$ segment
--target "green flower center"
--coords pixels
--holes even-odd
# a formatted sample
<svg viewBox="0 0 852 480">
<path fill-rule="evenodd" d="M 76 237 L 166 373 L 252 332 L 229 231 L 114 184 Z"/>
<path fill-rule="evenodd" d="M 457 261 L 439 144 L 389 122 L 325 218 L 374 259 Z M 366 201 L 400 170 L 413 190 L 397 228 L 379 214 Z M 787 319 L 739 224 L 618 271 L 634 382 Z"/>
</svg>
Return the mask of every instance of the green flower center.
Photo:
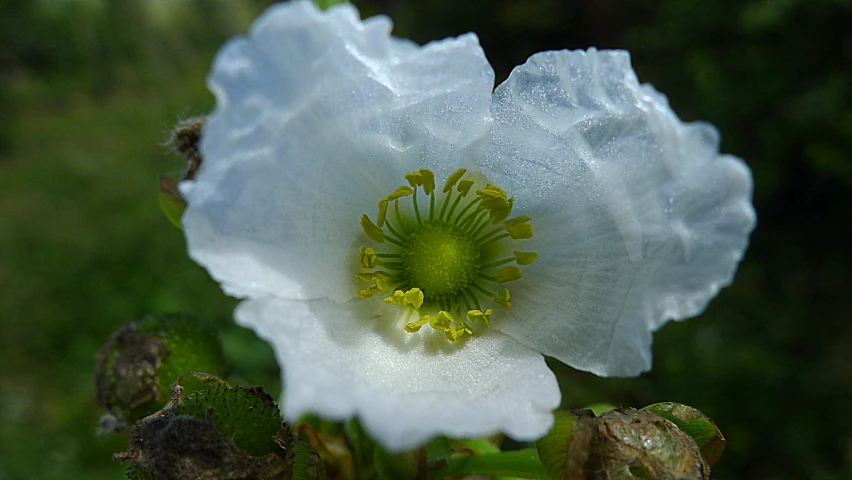
<svg viewBox="0 0 852 480">
<path fill-rule="evenodd" d="M 425 299 L 451 299 L 474 281 L 480 268 L 480 251 L 470 236 L 449 225 L 428 222 L 417 231 L 412 233 L 407 248 L 402 255 L 404 270 L 410 283 L 418 286 L 424 293 Z"/>
<path fill-rule="evenodd" d="M 371 285 L 358 291 L 360 297 L 369 298 L 380 292 L 386 294 L 385 302 L 397 305 L 415 315 L 416 320 L 407 324 L 405 330 L 411 333 L 419 331 L 422 326 L 428 324 L 454 342 L 474 333 L 473 324 L 487 325 L 492 314 L 491 304 L 507 309 L 511 308 L 510 293 L 504 284 L 522 278 L 520 266 L 532 263 L 539 256 L 533 252 L 512 251 L 510 247 L 516 241 L 531 238 L 533 234 L 529 216 L 523 215 L 509 219 L 514 201 L 499 187 L 489 184 L 474 190 L 475 180 L 464 178 L 466 170 L 461 168 L 448 177 L 440 194 L 435 191 L 434 175 L 428 168 L 406 174 L 409 185 L 400 187 L 378 203 L 378 213 L 375 224 L 366 214 L 361 217 L 361 225 L 366 235 L 377 243 L 386 245 L 389 250 L 379 252 L 364 245 L 358 250 L 362 273 L 357 275 L 357 279 Z M 400 200 L 410 196 L 411 208 L 400 208 Z M 418 198 L 419 188 L 427 195 L 423 206 Z"/>
</svg>

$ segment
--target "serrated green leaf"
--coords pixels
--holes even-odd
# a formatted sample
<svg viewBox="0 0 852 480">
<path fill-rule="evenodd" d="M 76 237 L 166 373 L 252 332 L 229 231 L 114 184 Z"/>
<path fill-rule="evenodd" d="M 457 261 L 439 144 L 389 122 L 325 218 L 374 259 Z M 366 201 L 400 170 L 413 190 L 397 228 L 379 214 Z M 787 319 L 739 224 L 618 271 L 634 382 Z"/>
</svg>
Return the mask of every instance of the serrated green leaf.
<svg viewBox="0 0 852 480">
<path fill-rule="evenodd" d="M 274 440 L 281 424 L 280 412 L 270 397 L 258 388 L 239 387 L 233 388 L 223 382 L 214 386 L 206 384 L 204 389 L 187 394 L 174 411 L 179 415 L 189 415 L 199 419 L 211 421 L 218 432 L 223 436 L 231 439 L 240 449 L 253 456 L 260 456 L 272 453 L 280 453 L 280 447 Z"/>
<path fill-rule="evenodd" d="M 179 404 L 183 402 L 187 395 L 200 391 L 206 390 L 219 385 L 231 386 L 226 381 L 214 375 L 201 372 L 191 372 L 179 377 L 175 382 L 180 388 L 180 394 L 181 396 Z"/>
</svg>

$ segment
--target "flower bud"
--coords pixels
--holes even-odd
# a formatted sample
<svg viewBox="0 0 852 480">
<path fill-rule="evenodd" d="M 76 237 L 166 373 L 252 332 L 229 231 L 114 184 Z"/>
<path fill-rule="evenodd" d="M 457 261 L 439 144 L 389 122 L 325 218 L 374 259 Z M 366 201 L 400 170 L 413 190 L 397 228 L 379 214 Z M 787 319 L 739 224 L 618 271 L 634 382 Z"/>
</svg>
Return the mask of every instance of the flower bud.
<svg viewBox="0 0 852 480">
<path fill-rule="evenodd" d="M 723 454 L 726 442 L 724 436 L 712 420 L 697 409 L 687 405 L 671 402 L 662 402 L 645 407 L 641 410 L 648 410 L 670 421 L 687 434 L 694 440 L 708 464 L 712 466 Z"/>
<path fill-rule="evenodd" d="M 158 480 L 246 479 L 265 480 L 288 480 L 296 478 L 319 480 L 325 478 L 325 471 L 319 455 L 306 443 L 290 434 L 289 427 L 280 421 L 280 413 L 272 398 L 260 388 L 230 386 L 220 378 L 203 373 L 192 373 L 180 377 L 173 385 L 173 395 L 164 409 L 139 421 L 130 430 L 130 450 L 113 456 L 118 461 L 129 461 L 130 467 L 128 474 L 130 478 Z"/>
<path fill-rule="evenodd" d="M 589 410 L 566 412 L 556 412 L 556 422 L 550 433 L 537 443 L 540 459 L 553 480 L 701 480 L 709 478 L 710 468 L 692 437 L 671 421 L 650 411 L 629 408 L 609 410 L 597 417 Z"/>
<path fill-rule="evenodd" d="M 171 384 L 182 374 L 194 371 L 204 371 L 216 374 L 224 374 L 225 368 L 221 344 L 214 329 L 200 324 L 190 317 L 179 314 L 150 315 L 141 321 L 128 323 L 118 329 L 99 353 L 96 368 L 97 401 L 108 411 L 102 420 L 102 431 L 120 431 L 125 424 L 131 424 L 163 407 L 168 399 Z"/>
</svg>

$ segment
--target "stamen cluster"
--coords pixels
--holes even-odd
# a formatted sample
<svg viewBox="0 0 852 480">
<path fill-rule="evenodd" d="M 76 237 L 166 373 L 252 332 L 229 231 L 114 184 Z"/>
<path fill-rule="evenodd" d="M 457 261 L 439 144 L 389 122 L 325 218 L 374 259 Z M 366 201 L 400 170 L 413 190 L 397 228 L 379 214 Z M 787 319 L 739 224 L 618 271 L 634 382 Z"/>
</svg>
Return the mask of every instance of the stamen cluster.
<svg viewBox="0 0 852 480">
<path fill-rule="evenodd" d="M 386 294 L 384 301 L 410 311 L 417 318 L 404 327 L 411 334 L 428 324 L 454 343 L 474 333 L 473 324 L 487 325 L 493 312 L 488 301 L 508 310 L 512 307 L 510 291 L 503 284 L 522 278 L 521 265 L 531 264 L 539 255 L 533 252 L 513 251 L 511 256 L 506 256 L 510 241 L 528 239 L 534 236 L 530 216 L 522 215 L 509 219 L 514 201 L 500 187 L 488 183 L 483 188 L 474 190 L 475 179 L 465 178 L 466 169 L 459 169 L 448 177 L 440 193 L 436 193 L 434 173 L 425 168 L 404 175 L 409 185 L 400 187 L 378 203 L 378 214 L 374 223 L 365 213 L 361 219 L 361 225 L 366 235 L 377 243 L 387 245 L 387 252 L 363 246 L 359 250 L 360 273 L 356 279 L 371 285 L 358 291 L 360 298 L 369 298 L 378 293 Z M 409 196 L 412 202 L 411 208 L 400 208 L 400 200 Z M 422 206 L 417 194 L 421 188 L 427 198 Z"/>
</svg>

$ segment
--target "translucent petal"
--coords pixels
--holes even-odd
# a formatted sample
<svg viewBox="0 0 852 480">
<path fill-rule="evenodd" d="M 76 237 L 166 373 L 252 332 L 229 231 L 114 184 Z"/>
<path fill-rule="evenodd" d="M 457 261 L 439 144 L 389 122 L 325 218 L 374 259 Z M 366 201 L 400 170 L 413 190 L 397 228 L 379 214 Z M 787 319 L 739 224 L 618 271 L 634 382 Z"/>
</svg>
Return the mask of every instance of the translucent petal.
<svg viewBox="0 0 852 480">
<path fill-rule="evenodd" d="M 240 296 L 272 294 L 288 298 L 331 298 L 340 301 L 353 297 L 356 289 L 352 282 L 358 246 L 365 241 L 358 223 L 363 212 L 375 217 L 377 202 L 403 183 L 403 173 L 426 166 L 442 176 L 483 156 L 492 123 L 489 110 L 493 75 L 474 34 L 421 46 L 390 36 L 391 22 L 383 16 L 360 21 L 354 7 L 345 4 L 321 13 L 311 2 L 290 2 L 270 8 L 254 25 L 249 35 L 229 42 L 218 55 L 208 82 L 218 101 L 202 137 L 203 170 L 194 182 L 182 182 L 181 189 L 190 204 L 183 218 L 191 256 L 207 268 L 229 293 Z"/>
<path fill-rule="evenodd" d="M 540 253 L 540 259 L 524 269 L 524 279 L 512 287 L 514 307 L 506 318 L 493 324 L 522 343 L 573 366 L 602 375 L 629 376 L 651 368 L 651 332 L 670 319 L 682 319 L 699 314 L 722 287 L 730 283 L 756 219 L 750 201 L 752 186 L 750 172 L 740 159 L 718 154 L 718 133 L 706 123 L 682 123 L 670 108 L 666 99 L 649 85 L 639 85 L 625 51 L 540 52 L 512 72 L 508 80 L 497 88 L 492 107 L 495 123 L 483 171 L 516 198 L 515 213 L 532 215 L 536 236 L 523 248 Z"/>
<path fill-rule="evenodd" d="M 483 436 L 501 431 L 518 440 L 532 440 L 544 435 L 552 424 L 552 410 L 559 405 L 560 395 L 556 380 L 541 355 L 495 330 L 469 337 L 463 344 L 452 345 L 437 332 L 427 327 L 414 335 L 403 331 L 406 318 L 400 318 L 398 307 L 379 302 L 356 300 L 341 304 L 327 300 L 295 301 L 271 297 L 243 302 L 235 313 L 238 323 L 250 327 L 272 343 L 281 366 L 285 389 L 283 407 L 286 417 L 294 419 L 310 411 L 331 419 L 344 419 L 357 415 L 366 429 L 389 450 L 400 451 L 417 447 L 435 435 L 470 438 Z"/>
</svg>

